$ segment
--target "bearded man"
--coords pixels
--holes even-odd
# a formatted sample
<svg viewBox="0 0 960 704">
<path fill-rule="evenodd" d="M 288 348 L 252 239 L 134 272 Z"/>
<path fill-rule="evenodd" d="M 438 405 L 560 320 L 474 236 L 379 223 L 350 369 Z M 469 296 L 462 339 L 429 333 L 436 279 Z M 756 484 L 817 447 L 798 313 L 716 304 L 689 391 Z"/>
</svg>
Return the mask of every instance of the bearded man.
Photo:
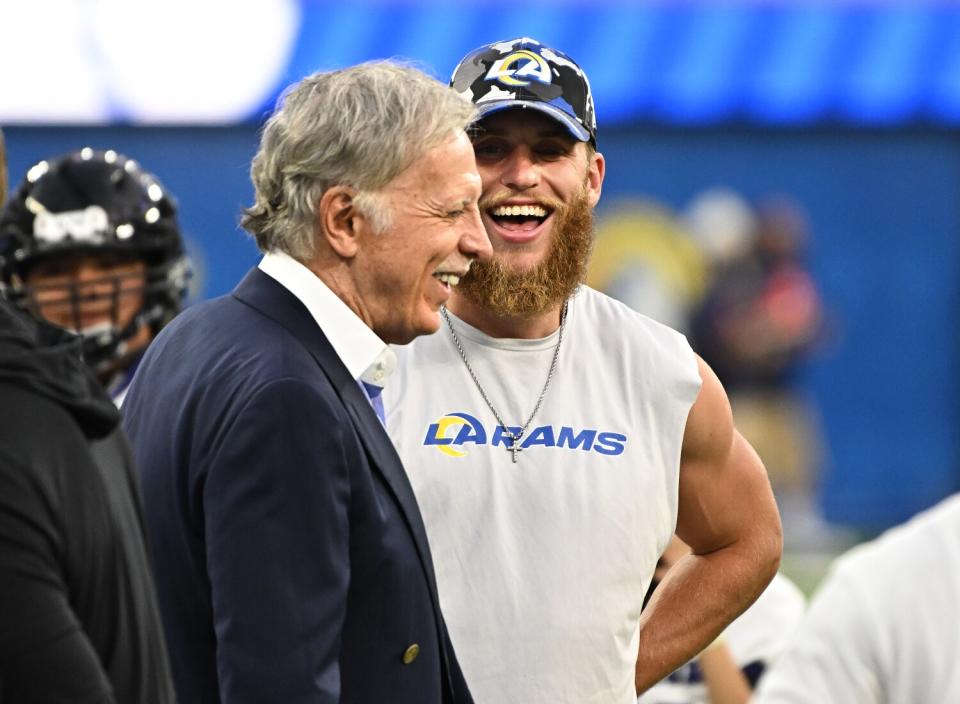
<svg viewBox="0 0 960 704">
<path fill-rule="evenodd" d="M 606 160 L 596 149 L 596 125 L 588 78 L 572 59 L 529 38 L 491 44 L 468 54 L 453 73 L 452 86 L 479 107 L 472 141 L 482 182 L 481 214 L 495 253 L 491 262 L 476 262 L 449 299 L 440 331 L 400 348 L 397 383 L 387 388 L 388 429 L 409 473 L 422 510 L 436 567 L 441 603 L 468 682 L 478 704 L 624 704 L 698 653 L 756 598 L 777 571 L 782 543 L 779 518 L 764 467 L 733 426 L 729 403 L 715 374 L 695 355 L 682 335 L 581 284 L 592 240 L 591 214 L 601 195 Z M 642 616 L 643 600 L 658 560 L 675 531 L 693 550 L 668 573 Z"/>
</svg>

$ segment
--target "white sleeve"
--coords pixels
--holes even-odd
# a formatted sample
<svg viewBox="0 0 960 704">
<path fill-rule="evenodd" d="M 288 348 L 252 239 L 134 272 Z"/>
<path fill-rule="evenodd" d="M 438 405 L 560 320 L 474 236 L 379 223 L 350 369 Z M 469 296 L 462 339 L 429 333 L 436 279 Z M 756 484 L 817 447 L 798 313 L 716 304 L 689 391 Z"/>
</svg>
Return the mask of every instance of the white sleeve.
<svg viewBox="0 0 960 704">
<path fill-rule="evenodd" d="M 741 668 L 754 664 L 761 664 L 767 671 L 782 654 L 802 620 L 806 609 L 806 600 L 799 588 L 783 575 L 778 573 L 758 598 L 754 604 L 728 626 L 724 633 L 728 645 L 735 660 Z"/>
<path fill-rule="evenodd" d="M 875 647 L 883 636 L 876 626 L 883 623 L 883 615 L 874 613 L 873 602 L 864 590 L 860 588 L 855 576 L 841 567 L 827 578 L 814 598 L 806 615 L 790 644 L 770 671 L 763 677 L 752 701 L 758 704 L 879 704 L 886 701 L 880 678 Z"/>
</svg>

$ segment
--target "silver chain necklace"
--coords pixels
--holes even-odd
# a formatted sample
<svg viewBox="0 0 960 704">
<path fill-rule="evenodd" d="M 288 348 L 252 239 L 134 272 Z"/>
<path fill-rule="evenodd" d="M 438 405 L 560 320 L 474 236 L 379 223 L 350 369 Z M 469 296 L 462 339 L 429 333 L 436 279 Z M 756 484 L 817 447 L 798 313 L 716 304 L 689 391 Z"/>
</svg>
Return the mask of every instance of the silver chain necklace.
<svg viewBox="0 0 960 704">
<path fill-rule="evenodd" d="M 470 363 L 445 306 L 441 306 L 440 310 L 463 362 L 487 406 L 488 406 L 511 444 L 505 448 L 512 454 L 512 462 L 517 463 L 517 455 L 523 449 L 518 445 L 538 412 L 543 402 L 556 368 L 566 323 L 569 300 L 564 302 L 562 310 L 558 338 L 545 382 L 534 409 L 520 430 L 515 434 L 510 430 L 487 395 Z"/>
</svg>

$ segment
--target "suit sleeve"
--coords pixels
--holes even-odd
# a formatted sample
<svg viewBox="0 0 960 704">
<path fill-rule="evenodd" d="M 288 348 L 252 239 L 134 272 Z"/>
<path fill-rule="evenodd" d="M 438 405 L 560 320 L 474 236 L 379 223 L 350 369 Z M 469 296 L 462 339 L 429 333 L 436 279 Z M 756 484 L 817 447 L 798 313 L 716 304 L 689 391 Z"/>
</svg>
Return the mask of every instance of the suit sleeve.
<svg viewBox="0 0 960 704">
<path fill-rule="evenodd" d="M 348 507 L 350 495 L 348 470 L 349 462 L 345 439 L 353 435 L 340 401 L 299 380 L 284 379 L 263 385 L 231 422 L 210 467 L 203 493 L 207 558 L 217 640 L 218 673 L 223 704 L 235 702 L 333 703 L 340 698 L 339 654 L 350 572 Z"/>
<path fill-rule="evenodd" d="M 54 501 L 42 495 L 37 481 L 27 469 L 0 453 L 0 665 L 0 701 L 67 701 L 90 704 L 114 701 L 111 685 L 96 653 L 71 606 L 59 561 L 59 521 L 53 513 Z"/>
</svg>

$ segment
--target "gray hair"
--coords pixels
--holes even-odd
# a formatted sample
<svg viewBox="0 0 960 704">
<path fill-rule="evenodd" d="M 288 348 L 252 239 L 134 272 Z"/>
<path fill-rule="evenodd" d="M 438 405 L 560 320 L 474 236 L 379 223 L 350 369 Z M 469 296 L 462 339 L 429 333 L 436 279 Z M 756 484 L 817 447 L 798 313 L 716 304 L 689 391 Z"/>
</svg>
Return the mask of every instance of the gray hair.
<svg viewBox="0 0 960 704">
<path fill-rule="evenodd" d="M 255 189 L 255 203 L 245 210 L 240 224 L 254 236 L 261 251 L 281 250 L 302 261 L 312 258 L 317 230 L 317 206 L 324 191 L 335 185 L 347 185 L 359 190 L 354 202 L 379 233 L 389 226 L 390 211 L 378 192 L 426 152 L 452 138 L 456 130 L 466 129 L 475 118 L 476 108 L 451 89 L 412 66 L 379 60 L 335 71 L 314 73 L 288 89 L 273 115 L 263 128 L 260 147 L 251 165 L 251 176 Z"/>
</svg>

